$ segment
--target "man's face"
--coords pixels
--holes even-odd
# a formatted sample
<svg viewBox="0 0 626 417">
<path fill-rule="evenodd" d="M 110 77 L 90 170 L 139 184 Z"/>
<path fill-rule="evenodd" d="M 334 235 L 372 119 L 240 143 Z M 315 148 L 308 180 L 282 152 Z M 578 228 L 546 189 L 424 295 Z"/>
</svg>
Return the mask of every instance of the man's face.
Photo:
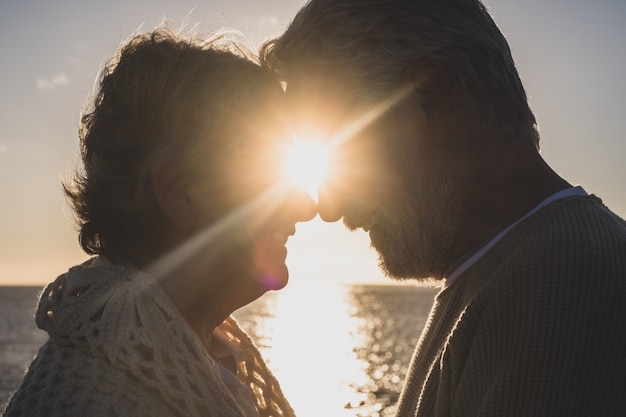
<svg viewBox="0 0 626 417">
<path fill-rule="evenodd" d="M 361 228 L 370 234 L 371 244 L 377 251 L 381 268 L 391 277 L 400 279 L 409 278 L 440 278 L 446 266 L 455 237 L 461 222 L 460 196 L 440 155 L 445 151 L 431 144 L 432 127 L 424 126 L 423 119 L 415 116 L 419 110 L 409 95 L 388 108 L 374 119 L 363 121 L 364 116 L 381 103 L 369 101 L 346 100 L 339 87 L 326 89 L 315 86 L 311 88 L 300 84 L 293 88 L 287 87 L 287 94 L 297 112 L 294 118 L 303 129 L 314 125 L 330 141 L 340 132 L 351 131 L 349 136 L 339 135 L 331 174 L 319 192 L 319 211 L 322 218 L 333 221 L 343 216 L 345 226 L 352 230 Z M 360 130 L 351 129 L 357 125 L 364 125 Z"/>
</svg>

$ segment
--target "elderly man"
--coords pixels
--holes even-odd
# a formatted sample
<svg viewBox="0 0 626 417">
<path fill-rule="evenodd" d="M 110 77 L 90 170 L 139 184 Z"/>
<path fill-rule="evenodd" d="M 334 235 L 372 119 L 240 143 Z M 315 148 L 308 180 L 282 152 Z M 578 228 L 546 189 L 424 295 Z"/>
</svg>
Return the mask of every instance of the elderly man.
<svg viewBox="0 0 626 417">
<path fill-rule="evenodd" d="M 327 221 L 342 219 L 349 229 L 364 228 L 379 254 L 381 267 L 393 279 L 439 280 L 443 288 L 434 301 L 428 324 L 418 343 L 397 408 L 397 416 L 560 416 L 623 415 L 626 411 L 626 222 L 603 205 L 600 199 L 557 175 L 540 156 L 537 126 L 505 38 L 479 0 L 311 0 L 300 10 L 285 33 L 262 47 L 261 60 L 285 84 L 294 122 L 304 130 L 314 126 L 337 147 L 335 175 L 319 191 L 319 213 Z"/>
</svg>

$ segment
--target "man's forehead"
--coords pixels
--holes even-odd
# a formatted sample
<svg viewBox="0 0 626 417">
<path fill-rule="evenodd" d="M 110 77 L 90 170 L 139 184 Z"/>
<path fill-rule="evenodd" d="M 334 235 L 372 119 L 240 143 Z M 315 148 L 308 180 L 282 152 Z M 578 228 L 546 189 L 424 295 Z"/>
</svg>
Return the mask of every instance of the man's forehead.
<svg viewBox="0 0 626 417">
<path fill-rule="evenodd" d="M 341 85 L 337 82 L 330 81 L 320 77 L 309 76 L 305 78 L 292 79 L 286 82 L 286 86 L 285 93 L 290 103 L 302 105 L 312 101 L 318 100 L 335 101 L 341 93 L 343 89 Z"/>
<path fill-rule="evenodd" d="M 285 94 L 289 112 L 293 123 L 297 125 L 313 125 L 319 130 L 336 130 L 349 120 L 357 116 L 359 111 L 364 107 L 364 100 L 358 100 L 350 94 L 346 84 L 339 81 L 312 77 L 288 81 L 286 87 Z"/>
</svg>

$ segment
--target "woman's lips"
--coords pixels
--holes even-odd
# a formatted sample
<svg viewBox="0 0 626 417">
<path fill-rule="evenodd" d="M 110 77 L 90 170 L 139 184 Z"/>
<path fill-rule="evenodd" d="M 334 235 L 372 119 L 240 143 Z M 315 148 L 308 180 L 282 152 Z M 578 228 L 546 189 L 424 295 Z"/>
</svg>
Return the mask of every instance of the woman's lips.
<svg viewBox="0 0 626 417">
<path fill-rule="evenodd" d="M 276 241 L 282 245 L 286 244 L 291 233 L 281 230 L 275 230 L 277 229 L 271 231 L 270 237 L 275 241 Z"/>
</svg>

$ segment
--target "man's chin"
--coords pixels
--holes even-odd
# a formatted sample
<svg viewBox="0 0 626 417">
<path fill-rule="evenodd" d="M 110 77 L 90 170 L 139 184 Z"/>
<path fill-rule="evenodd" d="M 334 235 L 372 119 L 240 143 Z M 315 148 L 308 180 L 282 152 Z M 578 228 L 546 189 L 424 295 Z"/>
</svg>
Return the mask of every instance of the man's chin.
<svg viewBox="0 0 626 417">
<path fill-rule="evenodd" d="M 404 259 L 400 259 L 394 254 L 386 254 L 377 249 L 378 255 L 378 266 L 387 277 L 395 281 L 402 282 L 413 280 L 419 283 L 436 284 L 443 281 L 443 275 L 436 272 L 434 267 L 426 267 L 426 263 L 419 263 L 415 260 L 408 262 Z"/>
</svg>

